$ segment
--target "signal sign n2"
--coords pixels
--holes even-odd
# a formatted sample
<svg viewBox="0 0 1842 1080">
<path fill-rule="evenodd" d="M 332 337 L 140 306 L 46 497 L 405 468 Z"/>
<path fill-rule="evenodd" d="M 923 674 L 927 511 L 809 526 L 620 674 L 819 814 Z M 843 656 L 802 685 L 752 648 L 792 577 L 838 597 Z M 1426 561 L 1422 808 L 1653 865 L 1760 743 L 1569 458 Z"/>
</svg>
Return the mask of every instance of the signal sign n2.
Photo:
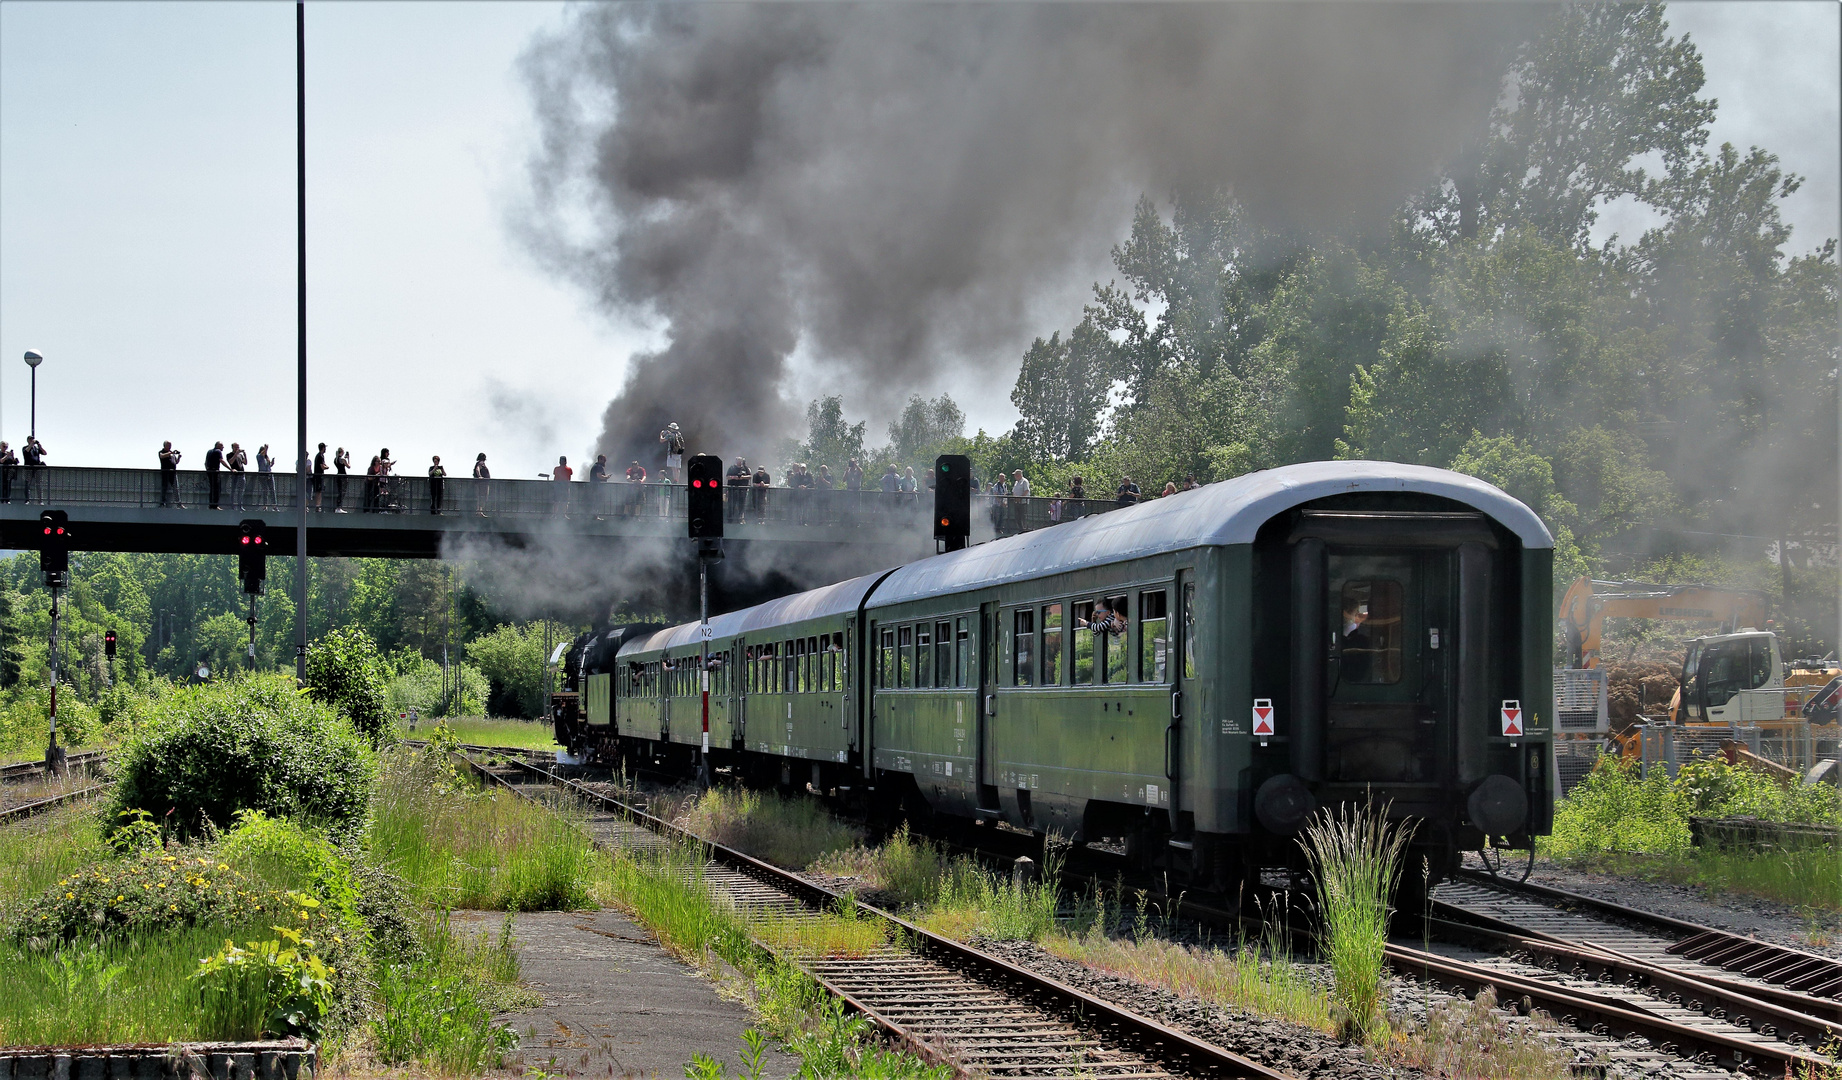
<svg viewBox="0 0 1842 1080">
<path fill-rule="evenodd" d="M 1501 708 L 1501 721 L 1502 735 L 1506 737 L 1523 737 L 1525 726 L 1523 714 L 1519 700 L 1503 700 Z"/>
<path fill-rule="evenodd" d="M 1258 735 L 1271 736 L 1274 732 L 1274 708 L 1271 699 L 1254 699 L 1252 711 L 1253 719 L 1253 734 Z"/>
</svg>

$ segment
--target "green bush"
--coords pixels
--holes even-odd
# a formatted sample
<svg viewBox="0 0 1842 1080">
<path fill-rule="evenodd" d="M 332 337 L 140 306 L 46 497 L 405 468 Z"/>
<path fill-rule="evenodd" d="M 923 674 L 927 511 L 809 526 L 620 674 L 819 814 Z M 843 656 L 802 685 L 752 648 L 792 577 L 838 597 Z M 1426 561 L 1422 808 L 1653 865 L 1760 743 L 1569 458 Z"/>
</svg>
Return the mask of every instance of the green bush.
<svg viewBox="0 0 1842 1080">
<path fill-rule="evenodd" d="M 359 917 L 359 888 L 350 863 L 322 835 L 293 821 L 271 817 L 259 810 L 245 810 L 238 813 L 236 827 L 224 835 L 217 848 L 221 860 L 276 891 L 297 891 L 318 900 L 332 917 L 356 927 Z"/>
<path fill-rule="evenodd" d="M 118 777 L 109 819 L 124 811 L 143 809 L 167 832 L 185 838 L 201 835 L 207 827 L 231 823 L 240 811 L 255 810 L 321 827 L 338 844 L 356 838 L 364 828 L 376 766 L 366 745 L 331 710 L 296 692 L 286 676 L 267 676 L 175 690 L 158 701 L 140 732 L 128 741 L 117 758 Z"/>
<path fill-rule="evenodd" d="M 376 644 L 364 630 L 354 627 L 331 630 L 309 646 L 306 661 L 306 689 L 313 700 L 332 706 L 375 746 L 380 744 L 389 730 L 391 717 L 386 700 L 386 676 Z"/>
<path fill-rule="evenodd" d="M 1661 855 L 1685 853 L 1691 843 L 1684 798 L 1662 769 L 1654 770 L 1649 778 L 1642 777 L 1636 764 L 1609 755 L 1600 757 L 1592 771 L 1557 805 L 1552 835 L 1543 847 L 1555 857 L 1568 858 L 1613 853 Z"/>
<path fill-rule="evenodd" d="M 1757 771 L 1728 764 L 1723 756 L 1695 760 L 1680 769 L 1674 785 L 1685 813 L 1700 817 L 1749 816 L 1771 821 L 1812 824 L 1842 825 L 1842 806 L 1836 788 L 1826 785 L 1785 784 Z"/>
<path fill-rule="evenodd" d="M 446 677 L 449 684 L 444 694 L 442 669 L 439 664 L 417 656 L 412 662 L 399 666 L 399 674 L 390 681 L 388 688 L 388 706 L 398 714 L 413 709 L 423 718 L 483 716 L 490 693 L 489 681 L 477 668 L 466 664 L 454 664 Z"/>
<path fill-rule="evenodd" d="M 205 1026 L 217 1040 L 244 1041 L 270 1036 L 320 1038 L 335 1004 L 334 971 L 316 952 L 318 944 L 303 927 L 273 926 L 279 938 L 236 945 L 228 939 L 218 951 L 203 959 L 191 977 L 199 990 Z M 294 895 L 297 901 L 312 905 L 311 898 Z"/>
</svg>

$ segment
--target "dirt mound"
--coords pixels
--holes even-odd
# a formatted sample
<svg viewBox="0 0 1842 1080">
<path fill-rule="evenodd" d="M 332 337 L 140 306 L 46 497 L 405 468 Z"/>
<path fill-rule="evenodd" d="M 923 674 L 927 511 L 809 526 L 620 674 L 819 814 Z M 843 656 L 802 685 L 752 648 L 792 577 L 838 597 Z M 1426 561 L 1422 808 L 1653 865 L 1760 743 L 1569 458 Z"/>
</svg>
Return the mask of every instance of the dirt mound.
<svg viewBox="0 0 1842 1080">
<path fill-rule="evenodd" d="M 1637 662 L 1606 665 L 1610 725 L 1616 730 L 1622 730 L 1638 723 L 1641 716 L 1655 716 L 1665 713 L 1669 702 L 1677 687 L 1676 675 L 1669 666 L 1658 662 Z"/>
</svg>

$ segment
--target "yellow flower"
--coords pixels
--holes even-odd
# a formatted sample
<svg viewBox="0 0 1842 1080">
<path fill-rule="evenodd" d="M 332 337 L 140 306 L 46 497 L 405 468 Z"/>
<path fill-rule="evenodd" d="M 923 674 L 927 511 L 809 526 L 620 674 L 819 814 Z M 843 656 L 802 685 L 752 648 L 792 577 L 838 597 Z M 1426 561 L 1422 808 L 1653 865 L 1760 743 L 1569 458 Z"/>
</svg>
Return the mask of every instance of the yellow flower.
<svg viewBox="0 0 1842 1080">
<path fill-rule="evenodd" d="M 110 880 L 108 877 L 99 875 L 99 879 L 102 883 L 106 884 L 110 882 Z"/>
<path fill-rule="evenodd" d="M 217 869 L 224 871 L 230 869 L 226 863 L 219 863 Z"/>
<path fill-rule="evenodd" d="M 164 890 L 167 886 L 165 882 L 161 882 L 157 884 L 157 887 Z"/>
<path fill-rule="evenodd" d="M 119 895 L 115 898 L 115 902 L 120 902 L 124 899 L 124 895 L 118 894 Z"/>
<path fill-rule="evenodd" d="M 70 892 L 66 892 L 66 899 L 74 899 L 74 893 Z"/>
</svg>

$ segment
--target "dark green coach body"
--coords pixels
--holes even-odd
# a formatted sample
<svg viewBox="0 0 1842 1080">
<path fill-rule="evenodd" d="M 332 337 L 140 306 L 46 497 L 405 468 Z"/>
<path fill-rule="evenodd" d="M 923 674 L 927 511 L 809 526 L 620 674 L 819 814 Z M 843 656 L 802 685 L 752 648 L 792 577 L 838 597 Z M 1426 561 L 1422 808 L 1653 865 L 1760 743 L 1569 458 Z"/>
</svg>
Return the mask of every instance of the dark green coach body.
<svg viewBox="0 0 1842 1080">
<path fill-rule="evenodd" d="M 1516 843 L 1550 828 L 1552 538 L 1532 510 L 1486 482 L 1440 469 L 1356 460 L 1281 467 L 933 558 L 711 619 L 711 746 L 754 775 L 811 764 L 814 787 L 892 792 L 942 813 L 989 818 L 1084 839 L 1122 837 L 1142 852 L 1229 850 L 1272 862 L 1313 808 L 1363 799 L 1420 820 L 1419 844 L 1449 858 L 1493 835 Z M 588 721 L 617 723 L 621 737 L 683 748 L 700 745 L 703 638 L 693 622 L 623 644 L 613 673 L 588 677 Z"/>
</svg>

